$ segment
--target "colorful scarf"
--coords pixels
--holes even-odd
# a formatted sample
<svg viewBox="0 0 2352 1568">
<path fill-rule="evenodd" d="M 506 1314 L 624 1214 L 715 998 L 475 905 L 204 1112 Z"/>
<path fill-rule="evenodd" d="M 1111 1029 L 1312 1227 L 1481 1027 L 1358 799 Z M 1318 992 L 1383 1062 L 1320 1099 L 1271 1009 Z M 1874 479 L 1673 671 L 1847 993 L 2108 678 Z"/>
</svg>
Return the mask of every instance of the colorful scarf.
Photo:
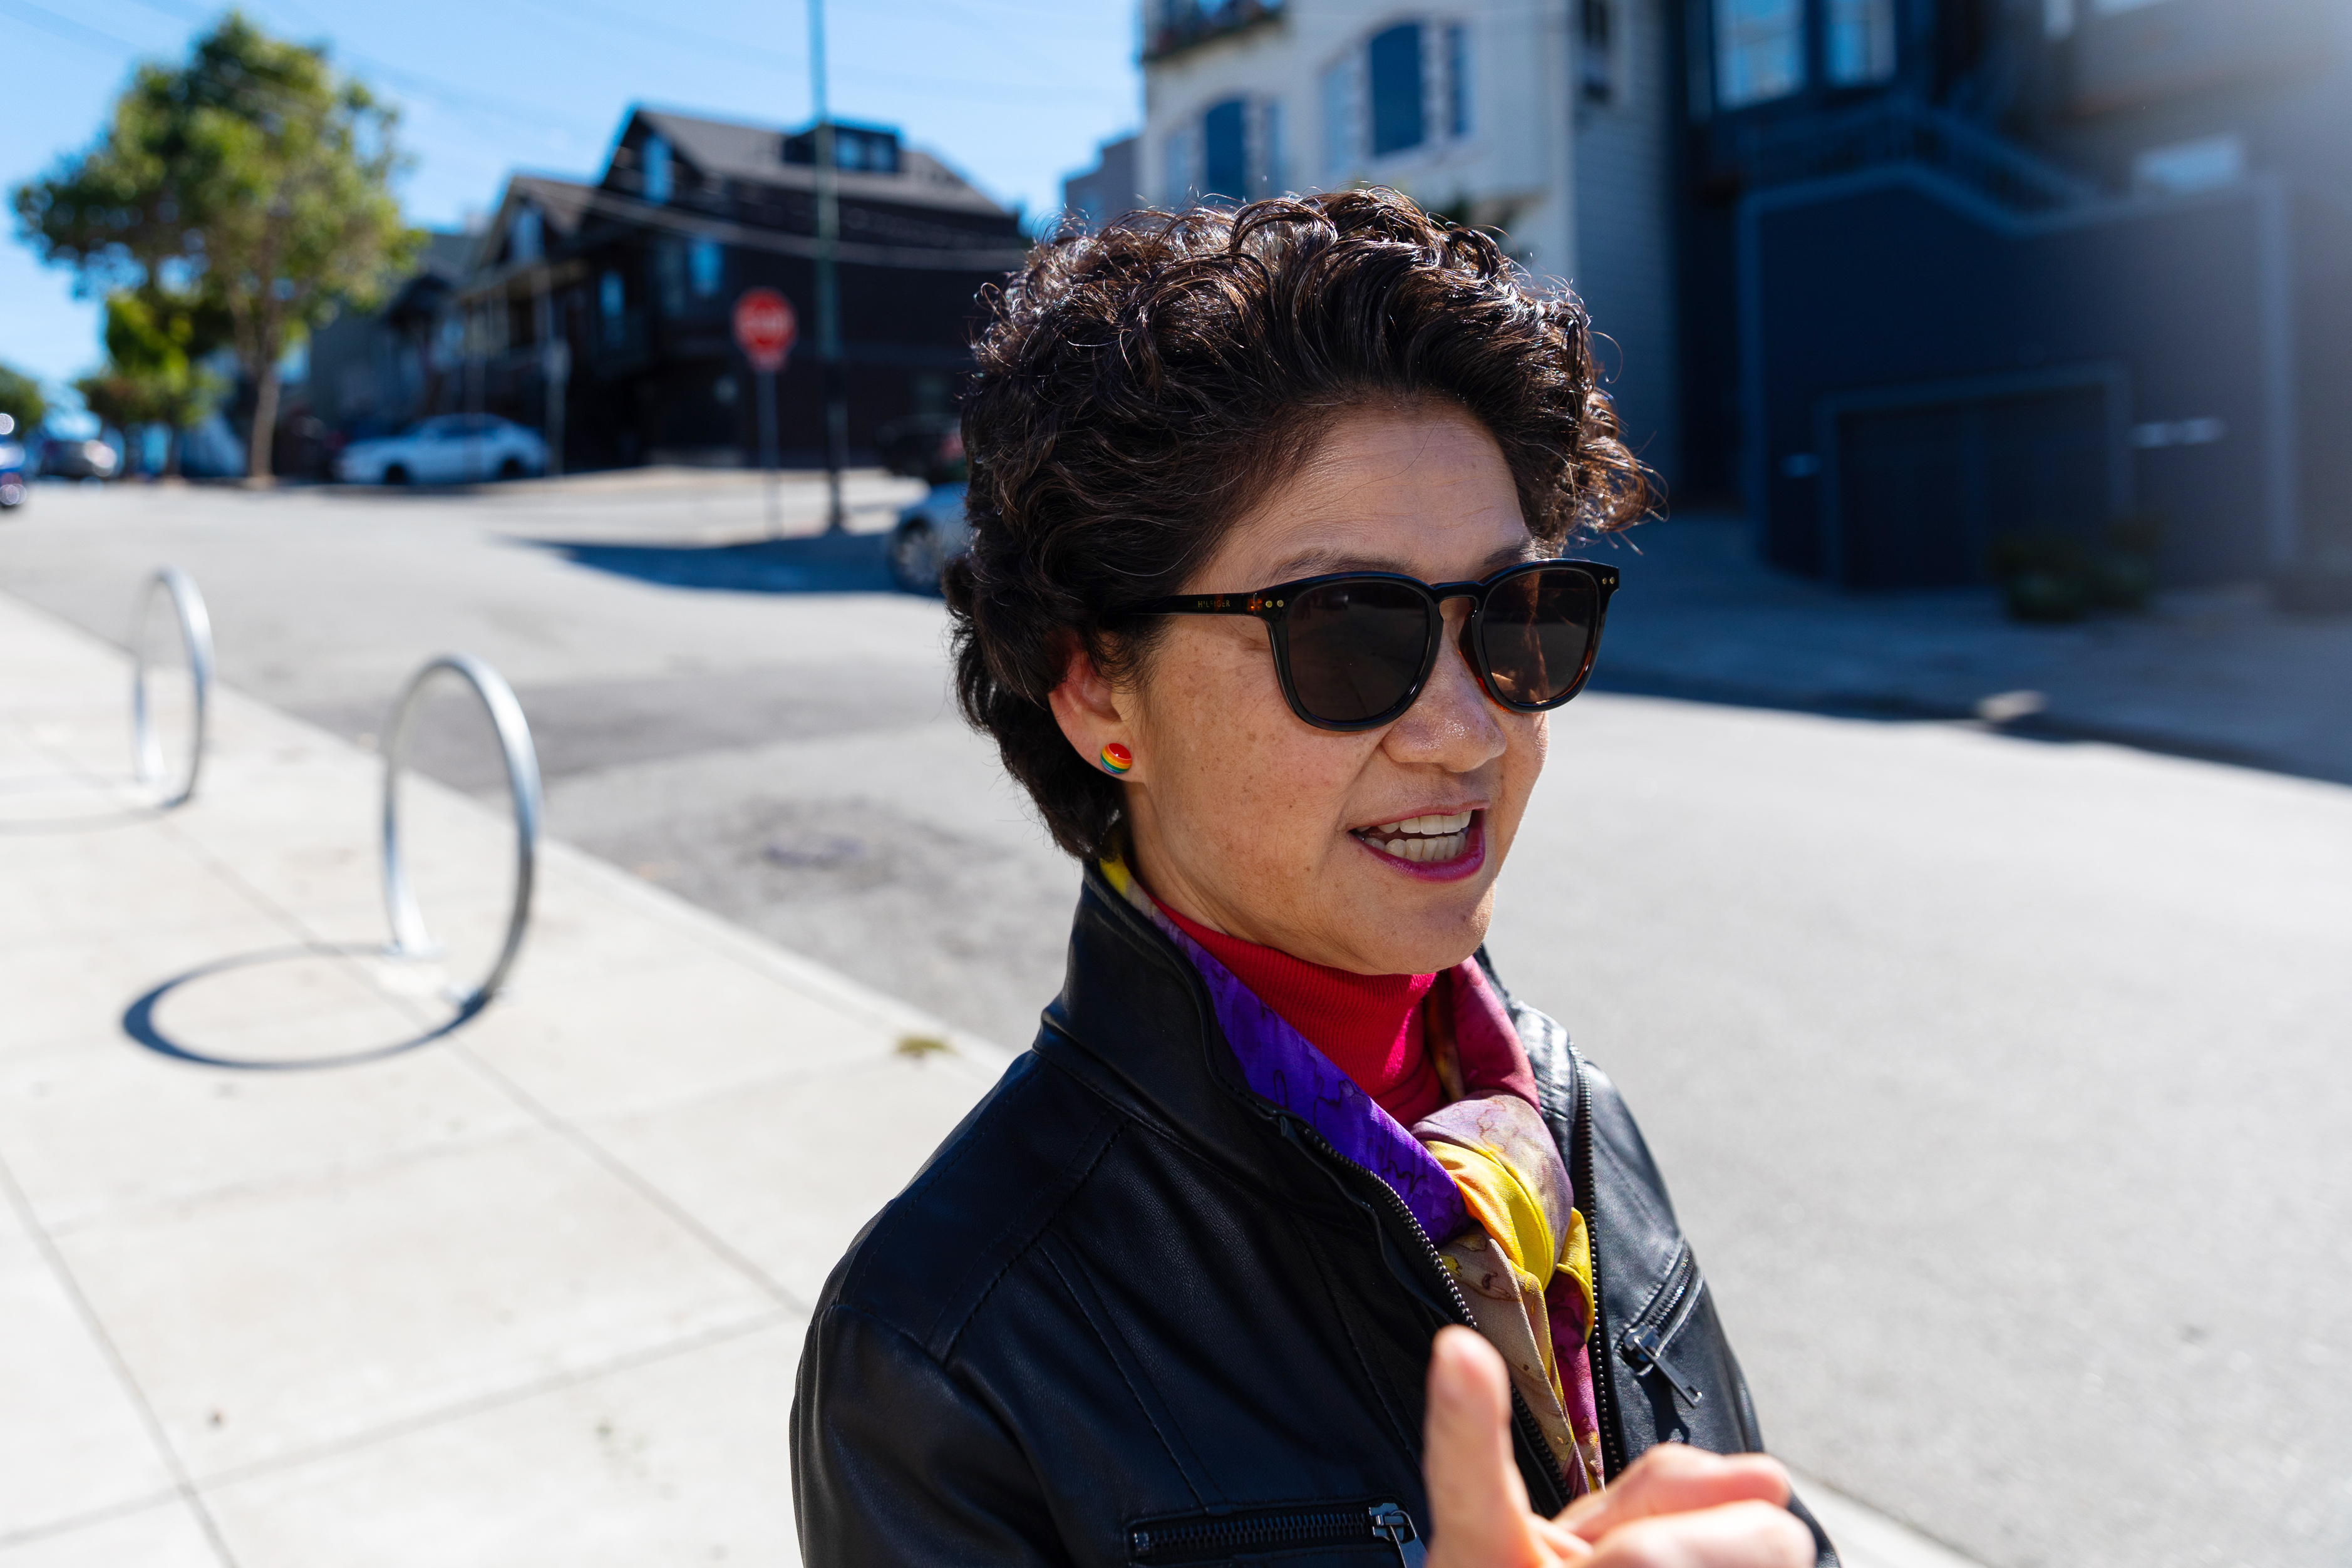
<svg viewBox="0 0 2352 1568">
<path fill-rule="evenodd" d="M 1164 915 L 1118 855 L 1098 863 L 1109 884 L 1184 952 L 1200 973 L 1250 1089 L 1308 1123 L 1344 1157 L 1368 1169 L 1393 1191 L 1432 1241 L 1481 1331 L 1504 1356 L 1517 1391 L 1536 1419 L 1573 1497 L 1601 1489 L 1603 1474 L 1587 1341 L 1593 1315 L 1590 1241 L 1564 1163 L 1538 1108 L 1532 1069 L 1507 1013 L 1475 960 L 1444 973 L 1424 1004 L 1427 1039 L 1451 1103 L 1407 1130 L 1351 1081 L 1329 1058 Z"/>
</svg>

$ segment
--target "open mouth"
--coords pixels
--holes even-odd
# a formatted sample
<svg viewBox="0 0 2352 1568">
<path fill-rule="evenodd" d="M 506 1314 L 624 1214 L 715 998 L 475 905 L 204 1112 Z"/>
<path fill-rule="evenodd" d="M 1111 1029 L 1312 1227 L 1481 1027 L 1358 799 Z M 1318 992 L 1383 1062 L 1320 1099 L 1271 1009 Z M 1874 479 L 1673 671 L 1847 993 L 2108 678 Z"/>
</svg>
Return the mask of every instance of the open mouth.
<svg viewBox="0 0 2352 1568">
<path fill-rule="evenodd" d="M 1419 816 L 1386 825 L 1353 830 L 1355 837 L 1379 852 L 1414 864 L 1437 865 L 1460 859 L 1470 851 L 1478 814 L 1475 810 L 1450 814 Z"/>
</svg>

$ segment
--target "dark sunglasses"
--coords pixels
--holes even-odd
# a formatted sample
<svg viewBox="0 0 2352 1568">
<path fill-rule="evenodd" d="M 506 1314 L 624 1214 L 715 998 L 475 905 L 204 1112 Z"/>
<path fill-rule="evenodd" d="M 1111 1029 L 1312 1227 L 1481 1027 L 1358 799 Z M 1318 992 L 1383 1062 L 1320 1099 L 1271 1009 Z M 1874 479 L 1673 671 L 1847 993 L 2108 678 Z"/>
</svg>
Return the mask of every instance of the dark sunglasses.
<svg viewBox="0 0 2352 1568">
<path fill-rule="evenodd" d="M 1364 731 L 1391 722 L 1412 708 L 1433 671 L 1443 641 L 1443 604 L 1457 597 L 1473 601 L 1459 646 L 1491 700 L 1516 712 L 1543 711 L 1563 705 L 1580 690 L 1591 671 L 1609 600 L 1620 582 L 1616 567 L 1586 561 L 1550 560 L 1518 564 L 1479 582 L 1429 584 L 1399 574 L 1348 573 L 1302 578 L 1248 594 L 1180 595 L 1121 606 L 1125 615 L 1250 615 L 1267 624 L 1280 687 L 1292 711 L 1311 726 L 1339 731 Z"/>
</svg>

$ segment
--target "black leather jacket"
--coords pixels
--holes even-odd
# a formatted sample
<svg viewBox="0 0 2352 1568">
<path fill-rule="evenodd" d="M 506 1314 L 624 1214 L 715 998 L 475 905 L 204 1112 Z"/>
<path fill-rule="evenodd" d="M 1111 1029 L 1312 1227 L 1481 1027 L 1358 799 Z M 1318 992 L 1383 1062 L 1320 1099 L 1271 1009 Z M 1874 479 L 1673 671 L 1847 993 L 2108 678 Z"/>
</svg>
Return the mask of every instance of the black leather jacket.
<svg viewBox="0 0 2352 1568">
<path fill-rule="evenodd" d="M 1286 1568 L 1418 1561 L 1428 1521 L 1420 1466 L 1426 1346 L 1438 1326 L 1469 1320 L 1424 1233 L 1385 1184 L 1245 1088 L 1192 963 L 1089 870 L 1076 918 L 1066 984 L 1034 1044 L 855 1243 L 830 1279 L 808 1333 L 792 1418 L 794 1490 L 803 1552 L 809 1566 L 1197 1563 L 1278 1551 Z M 1592 1233 L 1601 1310 L 1592 1351 L 1609 1473 L 1658 1442 L 1678 1439 L 1726 1453 L 1762 1447 L 1746 1384 L 1642 1135 L 1614 1089 L 1547 1016 L 1509 1004 Z M 1550 1513 L 1567 1500 L 1530 1417 L 1519 1410 L 1516 1450 L 1534 1507 Z"/>
</svg>

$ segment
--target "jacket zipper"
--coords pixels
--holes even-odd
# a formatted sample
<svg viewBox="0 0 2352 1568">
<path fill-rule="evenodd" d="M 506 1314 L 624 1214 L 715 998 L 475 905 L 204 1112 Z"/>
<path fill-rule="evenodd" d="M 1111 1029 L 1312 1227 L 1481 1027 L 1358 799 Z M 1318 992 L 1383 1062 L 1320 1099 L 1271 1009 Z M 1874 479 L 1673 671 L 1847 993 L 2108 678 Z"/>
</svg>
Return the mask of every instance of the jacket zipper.
<svg viewBox="0 0 2352 1568">
<path fill-rule="evenodd" d="M 1694 1255 L 1686 1240 L 1679 1249 L 1668 1276 L 1651 1300 L 1616 1342 L 1638 1374 L 1659 1373 L 1687 1405 L 1696 1407 L 1704 1398 L 1699 1385 L 1675 1371 L 1665 1356 L 1696 1300 L 1697 1272 Z"/>
<path fill-rule="evenodd" d="M 1223 1559 L 1244 1553 L 1364 1542 L 1385 1542 L 1394 1552 L 1401 1568 L 1421 1568 L 1426 1554 L 1407 1510 L 1391 1501 L 1365 1506 L 1303 1509 L 1254 1512 L 1139 1526 L 1129 1531 L 1130 1560 L 1140 1563 L 1176 1563 Z"/>
<path fill-rule="evenodd" d="M 1571 1133 L 1582 1164 L 1581 1179 L 1571 1183 L 1583 1206 L 1589 1239 L 1594 1321 L 1588 1341 L 1588 1357 L 1594 1383 L 1596 1415 L 1600 1428 L 1604 1479 L 1613 1479 L 1624 1470 L 1627 1459 L 1615 1405 L 1601 1263 L 1600 1224 L 1597 1198 L 1597 1167 L 1591 1090 L 1583 1060 L 1572 1043 L 1569 1046 L 1576 1098 Z"/>
<path fill-rule="evenodd" d="M 1305 1121 L 1284 1111 L 1284 1119 L 1313 1142 L 1312 1146 L 1336 1163 L 1361 1173 L 1419 1242 L 1433 1276 L 1443 1283 L 1453 1304 L 1455 1322 L 1476 1331 L 1476 1323 L 1458 1286 L 1416 1216 L 1388 1184 L 1365 1167 L 1339 1153 L 1328 1139 Z M 1511 1390 L 1514 1426 L 1520 1442 L 1546 1461 L 1546 1474 L 1557 1473 L 1540 1427 L 1516 1386 Z M 1554 1514 L 1568 1504 L 1564 1481 L 1554 1485 L 1556 1499 L 1549 1508 L 1538 1507 L 1539 1511 Z"/>
</svg>

